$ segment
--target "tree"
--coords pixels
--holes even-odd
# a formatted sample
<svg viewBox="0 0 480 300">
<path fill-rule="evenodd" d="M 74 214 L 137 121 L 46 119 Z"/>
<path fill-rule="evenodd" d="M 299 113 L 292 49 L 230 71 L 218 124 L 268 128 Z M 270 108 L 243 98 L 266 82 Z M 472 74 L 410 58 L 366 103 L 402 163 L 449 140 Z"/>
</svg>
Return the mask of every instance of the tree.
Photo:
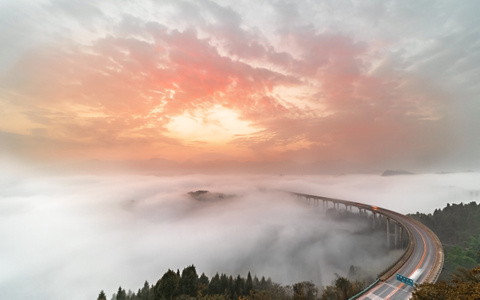
<svg viewBox="0 0 480 300">
<path fill-rule="evenodd" d="M 339 290 L 334 286 L 327 286 L 322 288 L 322 295 L 320 299 L 323 300 L 340 300 L 341 298 L 341 294 Z"/>
<path fill-rule="evenodd" d="M 155 286 L 155 300 L 160 300 L 164 298 L 171 300 L 178 291 L 179 279 L 178 274 L 173 271 L 169 269 L 162 277 L 157 283 Z"/>
<path fill-rule="evenodd" d="M 234 289 L 235 293 L 239 296 L 244 295 L 245 279 L 238 275 L 236 279 L 235 278 L 234 287 L 235 287 Z"/>
<path fill-rule="evenodd" d="M 126 300 L 126 291 L 120 287 L 119 286 L 116 296 L 116 298 L 114 299 L 119 300 Z"/>
<path fill-rule="evenodd" d="M 250 272 L 248 272 L 247 278 L 245 284 L 245 293 L 246 295 L 250 294 L 250 292 L 253 288 L 253 280 Z"/>
<path fill-rule="evenodd" d="M 215 294 L 222 294 L 223 292 L 221 288 L 220 276 L 217 272 L 212 278 L 210 281 L 208 291 L 208 293 L 212 295 Z"/>
<path fill-rule="evenodd" d="M 414 300 L 427 300 L 432 299 L 445 300 L 468 299 L 480 299 L 480 265 L 469 270 L 465 269 L 460 269 L 452 275 L 452 279 L 448 282 L 442 281 L 434 284 L 430 283 L 426 283 L 415 286 L 411 299 Z"/>
<path fill-rule="evenodd" d="M 139 290 L 137 294 L 137 298 L 140 300 L 149 300 L 150 298 L 150 286 L 148 282 L 149 281 L 145 281 L 143 288 Z"/>
<path fill-rule="evenodd" d="M 452 273 L 452 278 L 451 282 L 455 284 L 465 282 L 470 282 L 475 284 L 479 284 L 480 282 L 480 266 L 478 266 L 468 270 L 464 268 L 459 268 L 453 275 Z"/>
<path fill-rule="evenodd" d="M 203 273 L 202 273 L 198 280 L 198 296 L 200 297 L 206 294 L 208 294 L 209 278 Z"/>
<path fill-rule="evenodd" d="M 179 284 L 181 293 L 192 297 L 196 297 L 198 292 L 198 277 L 195 266 L 193 265 L 192 265 L 183 269 Z"/>
<path fill-rule="evenodd" d="M 433 299 L 440 300 L 446 300 L 451 299 L 451 287 L 444 281 L 434 284 L 430 283 L 425 283 L 420 285 L 416 285 L 412 294 L 411 300 L 429 300 Z"/>
<path fill-rule="evenodd" d="M 253 300 L 290 300 L 292 299 L 292 295 L 293 293 L 291 289 L 291 286 L 288 286 L 284 287 L 279 284 L 274 283 L 269 286 L 268 289 L 259 291 L 251 291 L 249 296 L 248 299 Z"/>
<path fill-rule="evenodd" d="M 322 294 L 321 299 L 324 300 L 345 300 L 349 299 L 353 296 L 361 291 L 367 286 L 366 281 L 358 281 L 360 280 L 351 281 L 346 278 L 337 275 L 337 279 L 333 281 L 331 286 L 324 287 L 322 290 Z"/>
<path fill-rule="evenodd" d="M 344 277 L 338 277 L 335 281 L 335 287 L 337 288 L 341 295 L 343 300 L 344 299 L 347 300 L 351 296 L 353 296 L 352 291 L 352 285 L 350 281 L 346 278 Z"/>
<path fill-rule="evenodd" d="M 107 300 L 106 296 L 104 291 L 102 290 L 99 294 L 97 298 L 97 300 Z"/>
<path fill-rule="evenodd" d="M 293 299 L 296 300 L 312 300 L 316 299 L 318 292 L 318 290 L 316 286 L 311 282 L 307 281 L 302 281 L 304 282 L 295 283 L 293 286 L 293 293 L 294 291 Z"/>
</svg>

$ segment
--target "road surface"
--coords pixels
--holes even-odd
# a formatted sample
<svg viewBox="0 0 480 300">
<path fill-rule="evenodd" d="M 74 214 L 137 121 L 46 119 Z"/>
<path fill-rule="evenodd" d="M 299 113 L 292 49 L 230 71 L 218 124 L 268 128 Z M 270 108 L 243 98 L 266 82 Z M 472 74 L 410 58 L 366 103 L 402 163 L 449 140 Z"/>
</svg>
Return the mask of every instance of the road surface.
<svg viewBox="0 0 480 300">
<path fill-rule="evenodd" d="M 435 282 L 437 273 L 433 270 L 440 267 L 435 265 L 443 263 L 443 250 L 436 239 L 427 228 L 422 225 L 403 215 L 392 212 L 384 209 L 378 208 L 378 212 L 395 219 L 399 221 L 407 228 L 411 231 L 415 242 L 415 248 L 410 257 L 400 269 L 396 272 L 404 276 L 414 279 L 415 283 L 421 283 L 425 281 L 430 282 Z M 380 300 L 384 299 L 395 300 L 400 300 L 409 299 L 414 288 L 397 280 L 394 274 L 383 282 L 381 281 L 358 299 L 373 300 Z"/>
</svg>

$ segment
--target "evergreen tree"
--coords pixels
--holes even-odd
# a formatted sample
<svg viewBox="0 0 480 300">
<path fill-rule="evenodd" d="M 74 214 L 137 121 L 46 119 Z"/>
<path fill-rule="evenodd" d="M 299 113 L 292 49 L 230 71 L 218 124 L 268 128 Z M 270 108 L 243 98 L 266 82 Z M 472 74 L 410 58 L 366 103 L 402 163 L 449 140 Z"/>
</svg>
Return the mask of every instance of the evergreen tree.
<svg viewBox="0 0 480 300">
<path fill-rule="evenodd" d="M 268 284 L 267 281 L 266 281 L 264 276 L 263 275 L 260 281 L 259 289 L 262 290 L 266 290 L 268 288 Z"/>
<path fill-rule="evenodd" d="M 126 291 L 120 287 L 119 286 L 116 296 L 116 300 L 126 300 Z"/>
<path fill-rule="evenodd" d="M 238 299 L 238 295 L 235 290 L 235 285 L 233 277 L 230 275 L 228 278 L 228 292 L 230 296 L 231 299 Z"/>
<path fill-rule="evenodd" d="M 251 292 L 253 289 L 253 280 L 251 275 L 249 271 L 247 277 L 245 284 L 245 295 L 246 295 L 250 294 L 250 290 Z"/>
<path fill-rule="evenodd" d="M 198 277 L 195 266 L 191 265 L 191 266 L 185 268 L 182 272 L 182 274 L 179 282 L 181 293 L 192 297 L 196 297 L 198 292 Z"/>
<path fill-rule="evenodd" d="M 97 298 L 97 300 L 107 300 L 105 292 L 102 290 L 99 294 Z"/>
<path fill-rule="evenodd" d="M 202 273 L 198 280 L 198 291 L 199 297 L 208 294 L 209 280 L 209 278 L 203 273 Z"/>
<path fill-rule="evenodd" d="M 222 294 L 221 287 L 220 277 L 218 273 L 216 273 L 212 278 L 210 281 L 209 287 L 208 290 L 209 294 L 213 295 L 214 294 Z"/>
<path fill-rule="evenodd" d="M 255 275 L 253 279 L 253 288 L 256 290 L 258 290 L 260 285 L 260 282 L 257 276 Z"/>
<path fill-rule="evenodd" d="M 173 271 L 169 269 L 162 277 L 155 286 L 155 300 L 160 300 L 163 298 L 170 300 L 178 293 L 179 278 L 177 274 Z"/>
<path fill-rule="evenodd" d="M 140 300 L 150 300 L 150 286 L 148 282 L 149 281 L 145 281 L 143 288 L 138 291 L 137 295 L 137 299 Z"/>
<path fill-rule="evenodd" d="M 207 286 L 208 286 L 209 282 L 209 279 L 203 272 L 199 278 L 199 283 L 203 284 Z"/>
<path fill-rule="evenodd" d="M 226 274 L 222 273 L 220 277 L 220 293 L 218 294 L 227 294 L 231 291 L 229 291 L 228 278 Z"/>
<path fill-rule="evenodd" d="M 237 295 L 242 296 L 244 295 L 244 291 L 245 281 L 239 274 L 235 280 L 234 285 L 235 287 L 235 291 Z"/>
</svg>

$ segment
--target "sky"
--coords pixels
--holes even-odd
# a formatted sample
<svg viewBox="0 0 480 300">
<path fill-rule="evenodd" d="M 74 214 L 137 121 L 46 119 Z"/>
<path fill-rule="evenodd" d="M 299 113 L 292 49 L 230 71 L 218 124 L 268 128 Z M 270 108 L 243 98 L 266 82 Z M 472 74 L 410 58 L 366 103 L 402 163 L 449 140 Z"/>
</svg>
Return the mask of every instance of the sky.
<svg viewBox="0 0 480 300">
<path fill-rule="evenodd" d="M 252 162 L 258 165 L 285 162 L 302 165 L 314 164 L 321 170 L 332 172 L 377 172 L 386 168 L 432 171 L 478 169 L 480 165 L 480 103 L 480 3 L 476 1 L 419 1 L 415 0 L 379 1 L 186 1 L 182 0 L 138 1 L 0 0 L 0 155 L 5 159 L 32 162 L 123 161 L 147 161 L 151 159 L 202 164 L 207 167 L 212 160 L 227 167 L 227 162 Z"/>
</svg>

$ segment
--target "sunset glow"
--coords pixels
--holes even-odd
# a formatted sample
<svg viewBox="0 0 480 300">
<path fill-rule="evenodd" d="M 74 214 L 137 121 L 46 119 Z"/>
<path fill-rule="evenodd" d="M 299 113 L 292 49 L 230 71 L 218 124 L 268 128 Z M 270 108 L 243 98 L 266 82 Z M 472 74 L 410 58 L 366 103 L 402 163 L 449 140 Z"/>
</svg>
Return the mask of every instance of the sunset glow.
<svg viewBox="0 0 480 300">
<path fill-rule="evenodd" d="M 480 127 L 478 113 L 478 51 L 472 51 L 478 39 L 474 33 L 480 24 L 468 13 L 478 7 L 477 2 L 419 4 L 415 2 L 330 3 L 265 2 L 165 1 L 122 4 L 106 1 L 101 4 L 61 1 L 32 4 L 4 1 L 2 5 L 3 46 L 0 67 L 0 141 L 8 146 L 1 149 L 2 155 L 44 160 L 58 156 L 70 160 L 97 159 L 144 160 L 159 158 L 175 161 L 221 159 L 264 162 L 273 161 L 333 162 L 353 168 L 415 166 L 419 163 L 446 165 L 458 161 L 478 164 L 479 143 L 471 129 Z"/>
<path fill-rule="evenodd" d="M 180 115 L 172 118 L 171 122 L 166 126 L 171 136 L 179 138 L 183 140 L 218 144 L 227 143 L 238 135 L 247 135 L 255 132 L 255 129 L 250 127 L 248 122 L 239 120 L 237 115 L 234 111 L 219 107 L 215 107 L 208 111 L 194 111 L 194 115 Z"/>
</svg>

